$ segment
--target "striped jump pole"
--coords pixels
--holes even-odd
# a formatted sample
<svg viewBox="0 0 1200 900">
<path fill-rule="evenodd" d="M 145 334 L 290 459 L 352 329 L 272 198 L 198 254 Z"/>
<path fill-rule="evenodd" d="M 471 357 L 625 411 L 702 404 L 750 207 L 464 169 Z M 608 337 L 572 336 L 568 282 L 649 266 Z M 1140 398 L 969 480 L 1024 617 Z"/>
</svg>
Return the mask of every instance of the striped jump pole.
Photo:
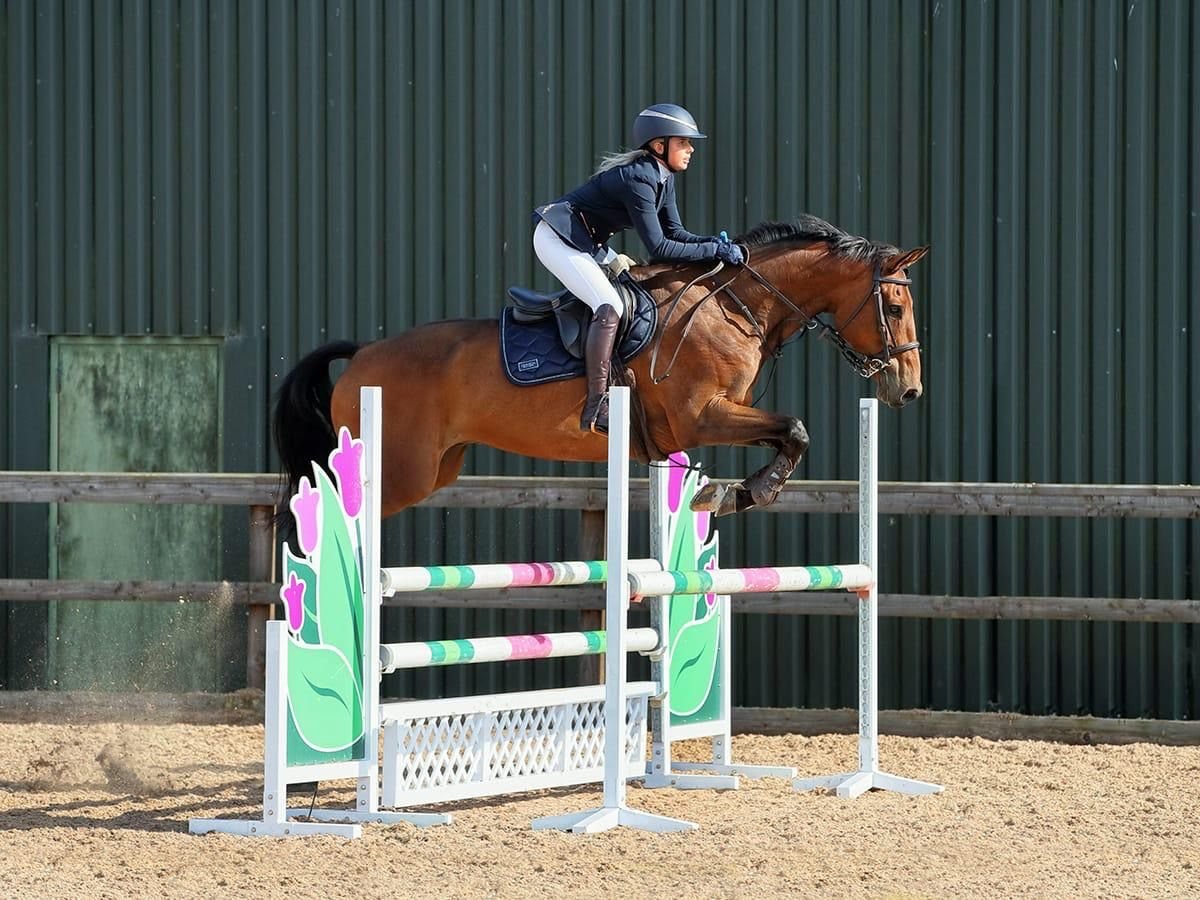
<svg viewBox="0 0 1200 900">
<path fill-rule="evenodd" d="M 860 564 L 841 566 L 814 566 L 749 568 L 635 573 L 629 575 L 631 593 L 636 596 L 687 594 L 734 594 L 839 589 L 854 591 L 865 591 L 875 582 L 870 566 Z"/>
<path fill-rule="evenodd" d="M 608 643 L 606 630 L 575 632 L 500 636 L 496 637 L 385 644 L 380 645 L 381 672 L 386 674 L 402 669 L 592 655 L 607 653 Z M 625 652 L 648 653 L 658 649 L 659 634 L 654 628 L 632 628 L 625 631 Z"/>
<path fill-rule="evenodd" d="M 853 798 L 870 789 L 888 790 L 913 795 L 936 793 L 942 791 L 942 786 L 880 772 L 879 766 L 878 735 L 878 672 L 877 587 L 873 577 L 866 590 L 860 593 L 858 622 L 859 652 L 859 730 L 858 749 L 859 763 L 857 771 L 835 775 L 794 779 L 793 784 L 795 790 L 834 789 L 839 798 Z M 878 559 L 877 510 L 878 500 L 878 455 L 877 451 L 878 401 L 863 397 L 860 401 L 859 420 L 859 549 L 861 566 L 873 573 L 877 571 Z"/>
<path fill-rule="evenodd" d="M 581 561 L 438 566 L 386 567 L 381 570 L 383 596 L 391 596 L 401 593 L 447 590 L 469 590 L 598 584 L 608 579 L 608 565 L 605 560 L 594 561 Z M 629 572 L 648 572 L 661 570 L 661 563 L 652 559 L 629 560 Z"/>
</svg>

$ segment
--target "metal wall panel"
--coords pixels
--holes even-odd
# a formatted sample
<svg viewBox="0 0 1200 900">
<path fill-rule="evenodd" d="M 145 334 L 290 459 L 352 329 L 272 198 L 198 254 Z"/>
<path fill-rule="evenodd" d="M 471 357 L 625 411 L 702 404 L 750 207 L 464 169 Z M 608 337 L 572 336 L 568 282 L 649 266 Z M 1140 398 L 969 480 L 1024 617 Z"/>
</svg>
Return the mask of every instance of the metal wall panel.
<svg viewBox="0 0 1200 900">
<path fill-rule="evenodd" d="M 690 107 L 711 136 L 680 183 L 681 210 L 692 229 L 736 231 L 808 210 L 854 232 L 906 247 L 929 242 L 934 252 L 914 270 L 927 393 L 914 408 L 882 416 L 884 479 L 1195 483 L 1200 480 L 1200 311 L 1190 296 L 1199 239 L 1200 11 L 1185 0 L 1152 3 L 923 0 L 625 0 L 466 0 L 195 2 L 8 0 L 0 5 L 4 185 L 0 185 L 5 422 L 44 422 L 46 338 L 59 334 L 221 336 L 225 345 L 225 464 L 270 469 L 266 408 L 272 387 L 308 349 L 330 338 L 373 339 L 442 316 L 493 315 L 508 283 L 553 286 L 531 254 L 529 209 L 584 179 L 602 151 L 622 146 L 631 115 L 646 102 L 674 99 Z M 884 705 L 1193 717 L 1200 713 L 1197 633 L 1189 626 L 886 620 L 881 693 Z M 885 591 L 1188 597 L 1200 596 L 1200 527 L 1179 522 L 900 518 L 884 523 Z M 853 706 L 854 631 L 848 619 L 739 617 L 739 704 Z M 577 525 L 570 515 L 423 510 L 399 517 L 387 530 L 395 562 L 547 558 L 572 550 Z M 866 390 L 826 346 L 800 344 L 782 359 L 761 403 L 803 415 L 814 441 L 798 477 L 854 478 L 854 399 Z M 742 563 L 835 561 L 854 551 L 854 524 L 843 516 L 790 520 L 759 515 L 723 525 L 726 551 Z M 421 637 L 559 626 L 564 617 L 521 613 L 395 612 L 388 629 Z M 424 692 L 552 683 L 556 669 L 489 668 L 412 677 L 400 687 Z M 473 450 L 469 472 L 556 474 L 591 470 Z M 699 455 L 721 477 L 761 466 L 762 451 L 706 450 Z M 46 444 L 0 441 L 0 465 L 43 468 Z M 11 511 L 4 526 L 29 541 L 28 511 Z M 6 541 L 6 571 L 29 571 L 23 557 Z"/>
</svg>

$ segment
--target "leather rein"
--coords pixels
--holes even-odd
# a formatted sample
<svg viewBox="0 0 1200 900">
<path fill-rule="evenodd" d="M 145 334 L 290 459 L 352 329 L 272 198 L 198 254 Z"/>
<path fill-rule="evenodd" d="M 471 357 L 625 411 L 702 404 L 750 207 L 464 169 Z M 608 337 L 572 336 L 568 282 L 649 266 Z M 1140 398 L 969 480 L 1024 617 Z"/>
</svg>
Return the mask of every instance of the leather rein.
<svg viewBox="0 0 1200 900">
<path fill-rule="evenodd" d="M 714 268 L 698 276 L 677 291 L 673 296 L 652 351 L 649 372 L 652 383 L 659 384 L 668 377 L 695 320 L 696 311 L 711 297 L 723 292 L 733 300 L 762 342 L 763 348 L 767 348 L 768 336 L 745 304 L 730 286 L 744 273 L 748 273 L 760 284 L 794 311 L 801 324 L 800 336 L 811 330 L 818 330 L 822 336 L 831 340 L 851 367 L 864 378 L 872 377 L 887 366 L 892 358 L 902 353 L 918 349 L 920 345 L 918 341 L 896 344 L 884 307 L 882 284 L 912 285 L 905 272 L 904 277 L 882 276 L 880 263 L 875 261 L 871 288 L 839 328 L 807 313 L 750 265 L 748 248 L 743 248 L 747 259 L 730 278 L 710 289 L 691 310 L 679 341 L 663 375 L 655 376 L 656 364 L 663 337 L 677 305 L 690 289 L 702 280 L 717 275 L 725 265 L 719 260 Z M 841 332 L 852 323 L 873 298 L 875 302 L 878 329 L 882 343 L 882 350 L 874 354 L 865 354 L 855 349 L 846 341 Z M 789 340 L 768 352 L 778 359 Z"/>
</svg>

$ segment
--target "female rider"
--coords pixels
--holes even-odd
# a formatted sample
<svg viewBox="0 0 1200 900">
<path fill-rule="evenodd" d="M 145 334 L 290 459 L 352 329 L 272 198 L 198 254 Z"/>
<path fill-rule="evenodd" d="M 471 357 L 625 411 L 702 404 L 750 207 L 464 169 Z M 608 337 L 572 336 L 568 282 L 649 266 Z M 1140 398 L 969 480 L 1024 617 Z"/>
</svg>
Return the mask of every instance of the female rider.
<svg viewBox="0 0 1200 900">
<path fill-rule="evenodd" d="M 559 199 L 535 210 L 534 249 L 541 263 L 594 312 L 585 347 L 587 395 L 581 418 L 581 430 L 606 434 L 608 429 L 607 392 L 610 360 L 623 309 L 621 298 L 609 280 L 628 268 L 628 260 L 606 246 L 612 234 L 634 227 L 653 261 L 719 260 L 738 266 L 744 261 L 740 248 L 726 239 L 692 234 L 683 228 L 677 208 L 674 175 L 687 169 L 693 150 L 693 140 L 705 138 L 689 111 L 674 104 L 656 104 L 643 109 L 634 120 L 631 145 L 637 150 L 606 156 L 590 180 Z"/>
</svg>

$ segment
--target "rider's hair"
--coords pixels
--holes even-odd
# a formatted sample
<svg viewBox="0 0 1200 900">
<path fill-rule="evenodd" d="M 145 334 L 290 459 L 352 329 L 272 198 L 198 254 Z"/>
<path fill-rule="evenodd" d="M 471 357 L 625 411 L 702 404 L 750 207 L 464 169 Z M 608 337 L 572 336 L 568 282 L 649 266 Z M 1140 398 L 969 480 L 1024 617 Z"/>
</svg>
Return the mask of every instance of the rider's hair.
<svg viewBox="0 0 1200 900">
<path fill-rule="evenodd" d="M 593 175 L 597 175 L 614 168 L 630 163 L 644 156 L 650 155 L 648 150 L 644 149 L 639 149 L 617 153 L 607 153 L 602 156 L 601 161 Z"/>
</svg>

